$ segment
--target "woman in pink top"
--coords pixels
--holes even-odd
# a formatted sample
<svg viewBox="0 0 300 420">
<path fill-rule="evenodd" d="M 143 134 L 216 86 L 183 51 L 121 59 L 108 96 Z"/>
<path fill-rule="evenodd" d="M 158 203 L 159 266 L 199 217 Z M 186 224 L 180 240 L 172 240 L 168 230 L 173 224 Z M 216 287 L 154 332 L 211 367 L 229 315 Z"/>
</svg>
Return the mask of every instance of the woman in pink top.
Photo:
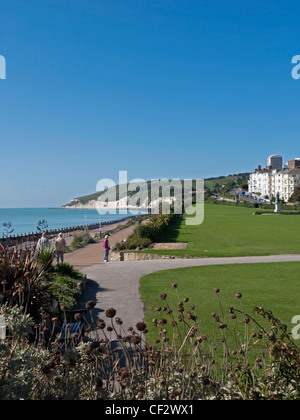
<svg viewBox="0 0 300 420">
<path fill-rule="evenodd" d="M 109 253 L 110 247 L 108 239 L 108 235 L 106 235 L 103 243 L 104 248 L 105 252 L 104 261 L 107 262 L 108 262 Z"/>
</svg>

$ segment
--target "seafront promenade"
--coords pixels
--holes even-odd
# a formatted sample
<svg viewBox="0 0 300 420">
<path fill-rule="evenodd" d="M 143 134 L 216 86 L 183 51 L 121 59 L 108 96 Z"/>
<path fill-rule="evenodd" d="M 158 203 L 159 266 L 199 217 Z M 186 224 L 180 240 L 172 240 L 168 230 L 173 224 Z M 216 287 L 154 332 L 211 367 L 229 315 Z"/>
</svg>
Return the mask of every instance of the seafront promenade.
<svg viewBox="0 0 300 420">
<path fill-rule="evenodd" d="M 139 289 L 141 277 L 158 271 L 165 270 L 188 267 L 239 264 L 273 263 L 280 262 L 300 262 L 300 255 L 289 254 L 285 255 L 258 256 L 242 257 L 216 258 L 188 258 L 164 259 L 140 261 L 132 261 L 118 262 L 114 261 L 107 263 L 103 263 L 104 255 L 102 240 L 100 243 L 92 244 L 66 255 L 65 260 L 87 275 L 88 280 L 86 288 L 82 297 L 81 306 L 84 307 L 86 303 L 91 300 L 96 301 L 95 313 L 98 318 L 104 317 L 103 313 L 109 308 L 114 307 L 117 311 L 118 316 L 122 319 L 125 330 L 131 327 L 135 328 L 136 323 L 144 319 L 144 305 L 140 297 Z M 134 225 L 110 236 L 110 242 L 111 246 L 130 235 L 134 229 Z"/>
</svg>

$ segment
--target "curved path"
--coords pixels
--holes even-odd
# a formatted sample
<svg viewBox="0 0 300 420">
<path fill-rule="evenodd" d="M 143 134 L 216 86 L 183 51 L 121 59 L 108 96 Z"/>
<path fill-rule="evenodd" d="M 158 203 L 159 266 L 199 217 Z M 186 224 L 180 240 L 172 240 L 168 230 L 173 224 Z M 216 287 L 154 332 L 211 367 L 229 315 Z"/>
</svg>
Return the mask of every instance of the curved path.
<svg viewBox="0 0 300 420">
<path fill-rule="evenodd" d="M 221 258 L 169 259 L 142 261 L 117 262 L 103 263 L 93 265 L 80 270 L 87 275 L 89 280 L 83 297 L 82 306 L 89 300 L 94 300 L 98 303 L 95 309 L 99 318 L 106 316 L 102 312 L 113 306 L 117 311 L 117 315 L 122 319 L 125 330 L 130 327 L 135 327 L 137 322 L 143 320 L 144 314 L 144 305 L 140 298 L 139 289 L 139 281 L 142 276 L 163 270 L 197 266 L 221 265 L 228 264 L 263 263 L 288 262 L 300 262 L 300 255 L 280 255 L 276 256 L 241 257 Z"/>
</svg>

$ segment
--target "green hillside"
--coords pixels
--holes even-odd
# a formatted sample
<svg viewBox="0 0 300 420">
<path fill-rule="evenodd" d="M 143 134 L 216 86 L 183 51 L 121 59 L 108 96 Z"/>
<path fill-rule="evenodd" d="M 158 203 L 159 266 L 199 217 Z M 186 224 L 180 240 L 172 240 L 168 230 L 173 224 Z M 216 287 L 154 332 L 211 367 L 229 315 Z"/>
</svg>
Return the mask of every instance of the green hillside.
<svg viewBox="0 0 300 420">
<path fill-rule="evenodd" d="M 249 173 L 242 173 L 236 174 L 226 176 L 214 177 L 205 179 L 205 188 L 209 189 L 212 192 L 218 192 L 219 188 L 225 185 L 229 185 L 233 187 L 238 187 L 242 185 L 248 181 L 249 177 Z M 96 200 L 105 192 L 103 191 L 75 198 L 80 204 L 84 205 L 91 201 Z M 116 199 L 118 200 L 120 196 L 124 196 L 123 191 L 126 187 L 125 185 L 117 186 L 116 187 Z M 148 190 L 152 181 L 148 181 L 147 184 Z M 135 192 L 129 192 L 129 197 L 135 193 Z M 195 180 L 193 189 L 196 184 Z M 67 204 L 71 206 L 73 203 Z"/>
</svg>

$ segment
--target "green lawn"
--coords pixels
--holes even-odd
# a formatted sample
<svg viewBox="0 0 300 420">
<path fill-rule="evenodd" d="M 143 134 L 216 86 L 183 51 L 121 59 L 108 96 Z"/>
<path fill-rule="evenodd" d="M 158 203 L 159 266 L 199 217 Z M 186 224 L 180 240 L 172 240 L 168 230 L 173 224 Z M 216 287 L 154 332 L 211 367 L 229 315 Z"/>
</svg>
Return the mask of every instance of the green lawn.
<svg viewBox="0 0 300 420">
<path fill-rule="evenodd" d="M 220 257 L 243 256 L 275 255 L 280 254 L 300 254 L 300 215 L 253 215 L 254 209 L 221 205 L 205 204 L 205 219 L 202 225 L 198 226 L 187 226 L 184 219 L 171 226 L 165 236 L 161 240 L 161 242 L 188 242 L 187 250 L 157 251 L 150 250 L 145 252 L 169 255 L 197 257 Z"/>
<path fill-rule="evenodd" d="M 221 319 L 222 315 L 214 288 L 220 288 L 220 297 L 228 326 L 233 329 L 234 323 L 229 316 L 228 308 L 233 306 L 241 310 L 241 302 L 235 297 L 236 293 L 243 293 L 242 301 L 246 312 L 253 315 L 253 308 L 258 305 L 272 311 L 275 315 L 288 325 L 289 331 L 293 328 L 291 321 L 294 316 L 300 314 L 300 262 L 290 263 L 246 264 L 196 267 L 162 271 L 143 277 L 140 284 L 140 292 L 146 307 L 145 321 L 150 331 L 149 338 L 152 342 L 157 335 L 152 324 L 152 318 L 170 318 L 163 312 L 159 313 L 154 309 L 158 306 L 166 306 L 160 298 L 160 293 L 167 293 L 167 300 L 174 312 L 176 318 L 178 318 L 177 305 L 178 300 L 176 292 L 172 287 L 172 283 L 177 283 L 181 301 L 188 296 L 189 302 L 185 304 L 185 312 L 190 310 L 190 305 L 194 304 L 203 334 L 211 336 L 214 324 L 211 314 L 216 311 Z M 242 336 L 244 330 L 243 317 L 241 315 L 239 327 Z M 252 323 L 253 330 L 258 331 Z"/>
</svg>

